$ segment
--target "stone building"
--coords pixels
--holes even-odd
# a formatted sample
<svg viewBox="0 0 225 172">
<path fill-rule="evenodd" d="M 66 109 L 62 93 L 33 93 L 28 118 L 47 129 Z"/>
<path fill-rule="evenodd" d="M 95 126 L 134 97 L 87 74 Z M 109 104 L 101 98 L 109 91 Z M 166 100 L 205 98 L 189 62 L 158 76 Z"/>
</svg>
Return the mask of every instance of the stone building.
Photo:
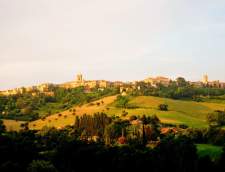
<svg viewBox="0 0 225 172">
<path fill-rule="evenodd" d="M 158 84 L 163 84 L 161 85 L 168 86 L 170 84 L 171 80 L 171 79 L 165 77 L 159 76 L 154 78 L 151 77 L 144 80 L 145 83 L 150 83 L 152 86 L 157 87 Z"/>
<path fill-rule="evenodd" d="M 82 86 L 86 87 L 87 89 L 96 88 L 107 88 L 111 86 L 111 82 L 104 80 L 84 80 L 83 76 L 82 74 L 78 74 L 75 81 L 68 82 L 63 84 L 61 84 L 58 86 L 65 88 L 74 88 Z"/>
<path fill-rule="evenodd" d="M 207 84 L 209 82 L 208 79 L 208 75 L 204 75 L 202 81 L 203 84 Z"/>
</svg>

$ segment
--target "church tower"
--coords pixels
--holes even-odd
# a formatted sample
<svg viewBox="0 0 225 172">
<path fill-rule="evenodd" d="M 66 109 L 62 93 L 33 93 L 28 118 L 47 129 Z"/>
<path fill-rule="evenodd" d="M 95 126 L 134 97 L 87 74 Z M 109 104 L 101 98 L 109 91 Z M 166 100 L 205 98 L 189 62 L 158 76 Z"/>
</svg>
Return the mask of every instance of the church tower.
<svg viewBox="0 0 225 172">
<path fill-rule="evenodd" d="M 83 75 L 80 73 L 79 73 L 76 78 L 76 81 L 80 83 L 84 82 L 83 81 Z"/>
<path fill-rule="evenodd" d="M 204 75 L 203 78 L 202 82 L 205 84 L 209 83 L 208 82 L 208 75 Z"/>
</svg>

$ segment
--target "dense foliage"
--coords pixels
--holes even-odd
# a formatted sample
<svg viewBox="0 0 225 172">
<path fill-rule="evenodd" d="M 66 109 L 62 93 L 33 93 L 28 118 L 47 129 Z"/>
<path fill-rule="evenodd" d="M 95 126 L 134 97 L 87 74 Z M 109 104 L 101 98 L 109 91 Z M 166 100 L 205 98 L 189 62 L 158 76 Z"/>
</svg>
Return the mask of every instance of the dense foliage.
<svg viewBox="0 0 225 172">
<path fill-rule="evenodd" d="M 15 171 L 20 172 L 52 172 L 95 171 L 145 171 L 147 170 L 156 172 L 161 171 L 195 172 L 204 170 L 215 171 L 224 171 L 225 155 L 225 151 L 218 161 L 214 162 L 207 158 L 198 158 L 195 145 L 194 145 L 192 140 L 185 136 L 174 137 L 173 134 L 163 138 L 155 148 L 149 148 L 142 144 L 137 143 L 128 144 L 121 146 L 106 146 L 100 142 L 80 141 L 73 132 L 73 128 L 65 128 L 64 130 L 46 129 L 38 133 L 34 131 L 22 131 L 18 133 L 0 133 L 0 172 L 7 172 Z"/>
<path fill-rule="evenodd" d="M 168 105 L 166 104 L 161 104 L 158 106 L 159 110 L 164 111 L 168 111 Z"/>
<path fill-rule="evenodd" d="M 212 127 L 221 126 L 225 125 L 225 110 L 223 111 L 218 110 L 214 112 L 207 115 L 207 120 L 210 126 Z"/>
</svg>

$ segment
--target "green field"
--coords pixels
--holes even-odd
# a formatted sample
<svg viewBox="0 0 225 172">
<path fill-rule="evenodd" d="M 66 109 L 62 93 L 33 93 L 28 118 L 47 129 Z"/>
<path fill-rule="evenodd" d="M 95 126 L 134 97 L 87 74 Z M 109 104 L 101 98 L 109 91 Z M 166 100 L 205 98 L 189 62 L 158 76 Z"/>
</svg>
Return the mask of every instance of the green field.
<svg viewBox="0 0 225 172">
<path fill-rule="evenodd" d="M 197 152 L 199 156 L 199 157 L 203 157 L 208 156 L 213 160 L 215 160 L 219 158 L 223 152 L 223 150 L 221 146 L 216 146 L 208 144 L 198 144 L 196 145 L 197 147 Z"/>
<path fill-rule="evenodd" d="M 138 107 L 139 108 L 133 109 L 126 109 L 126 110 L 129 114 L 130 115 L 151 115 L 155 114 L 156 115 L 160 118 L 162 122 L 168 123 L 179 124 L 185 124 L 191 127 L 198 128 L 207 127 L 206 116 L 209 113 L 214 111 L 215 110 L 224 110 L 225 108 L 225 104 L 219 103 L 197 102 L 191 101 L 175 100 L 171 99 L 163 98 L 148 96 L 138 96 L 140 97 L 135 97 L 130 99 L 129 103 L 130 105 L 134 105 Z M 118 108 L 116 108 L 114 104 L 110 105 L 110 109 L 109 114 L 121 114 L 122 109 Z M 166 111 L 159 111 L 158 109 L 158 105 L 160 104 L 168 104 L 170 110 Z"/>
</svg>

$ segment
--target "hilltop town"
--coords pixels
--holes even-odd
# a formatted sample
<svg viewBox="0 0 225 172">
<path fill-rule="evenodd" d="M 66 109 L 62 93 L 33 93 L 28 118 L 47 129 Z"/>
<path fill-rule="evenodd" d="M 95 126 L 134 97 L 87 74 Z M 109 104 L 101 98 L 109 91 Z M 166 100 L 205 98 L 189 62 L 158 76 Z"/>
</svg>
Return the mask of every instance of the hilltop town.
<svg viewBox="0 0 225 172">
<path fill-rule="evenodd" d="M 167 87 L 173 80 L 169 78 L 161 76 L 154 77 L 150 77 L 140 81 L 127 82 L 119 81 L 96 80 L 85 80 L 82 74 L 80 72 L 73 81 L 67 82 L 61 84 L 45 83 L 35 86 L 26 87 L 22 87 L 8 90 L 0 91 L 0 95 L 4 95 L 4 96 L 20 94 L 27 93 L 31 93 L 34 97 L 37 93 L 41 93 L 49 96 L 53 96 L 55 94 L 54 93 L 51 88 L 58 87 L 59 87 L 67 89 L 79 87 L 85 87 L 86 91 L 87 91 L 93 88 L 103 89 L 107 88 L 114 87 L 120 88 L 120 92 L 125 94 L 126 91 L 131 91 L 134 89 L 140 89 L 140 83 L 150 84 L 151 86 L 156 88 L 160 85 Z M 189 82 L 192 86 L 197 87 L 201 87 L 220 88 L 225 88 L 225 82 L 221 82 L 218 80 L 214 81 L 210 81 L 208 77 L 208 75 L 204 75 L 201 81 L 194 82 L 190 81 Z"/>
</svg>

